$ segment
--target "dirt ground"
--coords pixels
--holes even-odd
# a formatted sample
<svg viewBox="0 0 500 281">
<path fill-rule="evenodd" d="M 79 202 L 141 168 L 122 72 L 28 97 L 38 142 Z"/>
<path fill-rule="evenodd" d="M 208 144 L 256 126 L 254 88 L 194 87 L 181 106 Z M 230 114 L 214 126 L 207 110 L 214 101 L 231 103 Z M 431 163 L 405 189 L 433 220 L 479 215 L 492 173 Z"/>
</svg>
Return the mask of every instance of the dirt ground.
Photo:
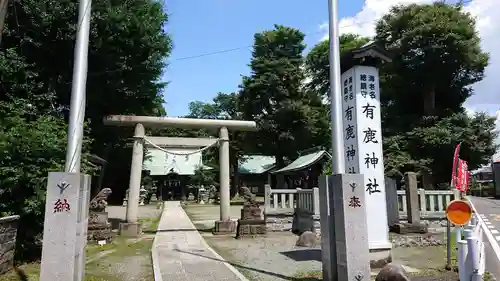
<svg viewBox="0 0 500 281">
<path fill-rule="evenodd" d="M 143 224 L 144 235 L 137 239 L 129 239 L 117 237 L 111 243 L 101 246 L 95 244 L 89 243 L 86 248 L 86 256 L 87 260 L 85 276 L 85 281 L 154 281 L 151 260 L 151 249 L 154 233 L 157 227 L 161 213 L 161 209 L 155 204 L 144 206 L 140 206 L 139 211 L 139 219 Z M 107 211 L 114 230 L 118 227 L 118 222 L 124 220 L 125 214 L 125 207 L 119 206 L 108 206 Z M 30 281 L 39 281 L 40 264 L 34 263 L 20 266 L 28 275 Z M 9 273 L 0 276 L 0 281 L 17 281 L 20 279 L 13 273 Z"/>
<path fill-rule="evenodd" d="M 234 235 L 222 236 L 214 236 L 209 232 L 213 227 L 213 220 L 218 219 L 219 206 L 207 205 L 190 205 L 185 207 L 187 213 L 210 246 L 248 278 L 253 281 L 271 281 L 287 280 L 304 281 L 321 280 L 321 249 L 319 245 L 314 248 L 302 248 L 294 246 L 298 237 L 289 232 L 272 232 L 267 235 L 253 238 L 235 239 Z M 394 248 L 392 252 L 393 262 L 404 265 L 419 272 L 413 275 L 424 275 L 427 277 L 416 276 L 411 280 L 456 280 L 456 273 L 445 272 L 446 255 L 445 246 L 431 246 L 423 248 L 416 247 L 406 248 Z M 231 216 L 237 219 L 241 206 L 231 206 Z M 371 274 L 376 275 L 378 270 L 374 270 Z M 429 275 L 439 279 L 429 279 Z M 439 239 L 444 239 L 444 235 L 440 235 Z"/>
</svg>

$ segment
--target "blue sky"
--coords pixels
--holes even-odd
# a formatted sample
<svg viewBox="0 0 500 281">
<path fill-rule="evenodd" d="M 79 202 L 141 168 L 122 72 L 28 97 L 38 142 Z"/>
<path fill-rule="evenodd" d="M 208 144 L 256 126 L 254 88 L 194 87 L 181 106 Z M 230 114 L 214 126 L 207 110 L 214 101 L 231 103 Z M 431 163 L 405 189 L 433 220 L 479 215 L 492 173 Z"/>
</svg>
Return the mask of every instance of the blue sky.
<svg viewBox="0 0 500 281">
<path fill-rule="evenodd" d="M 213 0 L 166 0 L 167 11 L 170 15 L 169 23 L 166 27 L 168 33 L 172 36 L 174 47 L 169 63 L 162 80 L 171 82 L 165 92 L 166 108 L 168 116 L 181 116 L 188 113 L 188 103 L 195 100 L 210 101 L 219 92 L 229 92 L 237 90 L 242 75 L 248 74 L 248 65 L 251 55 L 251 46 L 253 42 L 253 35 L 257 32 L 273 28 L 273 24 L 281 24 L 297 28 L 306 34 L 306 43 L 310 48 L 323 37 L 324 33 L 319 26 L 328 19 L 328 1 L 324 0 Z M 351 16 L 359 12 L 363 5 L 363 0 L 341 1 L 339 13 L 340 18 Z M 186 58 L 236 48 L 241 48 L 238 50 L 192 58 Z"/>
</svg>

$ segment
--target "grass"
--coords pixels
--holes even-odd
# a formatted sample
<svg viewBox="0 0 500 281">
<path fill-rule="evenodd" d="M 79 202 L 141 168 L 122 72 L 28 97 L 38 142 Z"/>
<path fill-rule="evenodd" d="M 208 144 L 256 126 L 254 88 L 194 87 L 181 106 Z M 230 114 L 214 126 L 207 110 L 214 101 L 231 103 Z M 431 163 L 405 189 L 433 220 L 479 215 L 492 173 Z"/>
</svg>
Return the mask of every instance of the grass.
<svg viewBox="0 0 500 281">
<path fill-rule="evenodd" d="M 127 257 L 147 256 L 148 263 L 141 268 L 141 273 L 140 281 L 148 281 L 154 279 L 152 268 L 150 253 L 153 241 L 152 235 L 146 235 L 139 239 L 130 239 L 122 237 L 115 237 L 113 241 L 102 246 L 94 243 L 90 243 L 85 247 L 87 261 L 84 281 L 120 281 L 125 280 L 124 276 L 112 272 L 111 268 L 118 263 L 122 262 Z M 40 267 L 40 263 L 32 263 L 19 266 L 28 276 L 30 281 L 39 281 Z M 161 216 L 161 212 L 158 217 L 152 218 L 138 218 L 143 225 L 144 233 L 151 234 L 156 232 Z M 13 271 L 0 276 L 0 281 L 19 281 L 19 277 Z"/>
<path fill-rule="evenodd" d="M 314 281 L 323 280 L 322 273 L 321 271 L 309 271 L 307 272 L 301 272 L 295 275 L 294 277 L 302 281 Z"/>
<path fill-rule="evenodd" d="M 138 222 L 142 223 L 142 228 L 144 233 L 151 234 L 152 234 L 156 233 L 161 218 L 161 214 L 156 218 L 142 218 L 138 219 Z"/>
<path fill-rule="evenodd" d="M 441 276 L 456 275 L 456 273 L 449 271 L 444 268 L 428 268 L 422 269 L 418 268 L 421 270 L 417 273 L 408 273 L 408 277 L 429 276 L 435 277 Z M 300 272 L 293 277 L 298 278 L 296 279 L 303 281 L 317 281 L 322 280 L 322 271 L 309 271 L 307 272 Z M 457 269 L 457 259 L 456 238 L 456 234 L 453 230 L 451 233 L 451 261 L 452 269 Z M 485 281 L 489 281 L 493 280 L 493 279 L 490 273 L 486 272 L 482 279 Z M 444 257 L 446 257 L 446 245 L 441 247 L 444 252 Z M 370 280 L 374 280 L 376 276 L 372 276 Z"/>
<path fill-rule="evenodd" d="M 451 274 L 447 271 L 446 270 L 430 269 L 426 269 L 428 270 L 423 270 L 417 273 L 407 273 L 408 277 L 427 277 L 427 276 L 431 277 L 446 276 Z M 293 277 L 301 281 L 318 281 L 323 280 L 322 277 L 322 272 L 320 271 L 308 271 L 310 272 L 305 272 L 299 273 Z M 376 276 L 371 275 L 370 280 L 375 280 Z"/>
<path fill-rule="evenodd" d="M 139 274 L 141 275 L 140 280 L 154 280 L 150 258 L 150 252 L 153 240 L 150 238 L 144 238 L 132 243 L 125 241 L 127 239 L 122 239 L 122 241 L 118 242 L 114 252 L 111 253 L 104 258 L 96 260 L 87 264 L 85 281 L 118 281 L 125 280 L 125 272 L 121 274 L 117 274 L 112 272 L 111 268 L 118 263 L 122 262 L 126 257 L 143 256 L 148 256 L 149 263 L 143 268 Z M 88 276 L 91 279 L 87 279 Z"/>
<path fill-rule="evenodd" d="M 433 269 L 429 270 L 423 270 L 417 273 L 408 273 L 408 277 L 418 277 L 427 276 L 431 277 L 438 276 L 446 276 L 450 274 L 449 271 Z M 295 278 L 300 280 L 303 281 L 318 281 L 323 280 L 322 277 L 322 272 L 320 271 L 308 271 L 310 272 L 306 272 L 300 273 L 294 276 Z M 493 276 L 488 272 L 485 272 L 484 276 L 483 277 L 483 281 L 491 281 L 495 280 Z M 375 280 L 375 276 L 371 276 L 371 280 Z"/>
<path fill-rule="evenodd" d="M 456 235 L 455 230 L 454 232 L 452 228 L 451 233 L 450 241 L 451 249 L 451 269 L 457 268 L 458 266 L 457 256 L 458 252 L 456 242 Z M 445 246 L 445 250 L 446 252 L 446 248 Z"/>
<path fill-rule="evenodd" d="M 128 257 L 139 255 L 149 255 L 152 244 L 152 239 L 145 238 L 138 240 L 133 240 L 122 238 L 116 238 L 114 242 L 101 246 L 90 243 L 86 248 L 87 259 L 92 259 L 104 251 L 113 251 L 105 256 L 97 259 L 87 264 L 86 267 L 85 281 L 119 281 L 123 280 L 123 276 L 118 276 L 110 271 L 110 267 L 118 260 Z M 40 263 L 32 263 L 19 266 L 27 274 L 30 281 L 39 281 L 40 267 Z M 0 276 L 0 281 L 19 281 L 19 277 L 13 271 Z M 150 278 L 142 278 L 142 280 L 153 280 Z M 149 267 L 148 272 L 152 271 Z"/>
<path fill-rule="evenodd" d="M 231 205 L 243 205 L 245 203 L 245 199 L 243 197 L 239 196 L 236 196 L 231 199 Z M 265 200 L 263 196 L 256 196 L 255 198 L 256 202 L 260 205 L 264 205 L 264 200 Z"/>
</svg>

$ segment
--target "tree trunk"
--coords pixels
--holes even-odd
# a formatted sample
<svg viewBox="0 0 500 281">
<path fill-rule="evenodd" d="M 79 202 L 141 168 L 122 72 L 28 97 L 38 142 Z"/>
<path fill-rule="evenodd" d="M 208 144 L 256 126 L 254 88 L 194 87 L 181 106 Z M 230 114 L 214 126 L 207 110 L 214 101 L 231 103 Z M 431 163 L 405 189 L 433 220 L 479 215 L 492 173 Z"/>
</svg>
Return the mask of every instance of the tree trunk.
<svg viewBox="0 0 500 281">
<path fill-rule="evenodd" d="M 0 46 L 1 44 L 2 34 L 3 32 L 5 19 L 7 14 L 8 2 L 8 0 L 0 0 Z M 15 3 L 14 4 L 15 6 Z"/>
<path fill-rule="evenodd" d="M 230 165 L 232 168 L 232 180 L 230 184 L 230 196 L 231 198 L 235 196 L 238 193 L 239 189 L 239 172 L 238 157 L 235 152 L 234 149 L 231 149 L 230 158 Z"/>
<path fill-rule="evenodd" d="M 430 90 L 425 92 L 424 95 L 423 108 L 424 112 L 423 112 L 425 116 L 430 116 L 434 114 L 435 110 L 435 91 L 433 86 Z"/>
</svg>

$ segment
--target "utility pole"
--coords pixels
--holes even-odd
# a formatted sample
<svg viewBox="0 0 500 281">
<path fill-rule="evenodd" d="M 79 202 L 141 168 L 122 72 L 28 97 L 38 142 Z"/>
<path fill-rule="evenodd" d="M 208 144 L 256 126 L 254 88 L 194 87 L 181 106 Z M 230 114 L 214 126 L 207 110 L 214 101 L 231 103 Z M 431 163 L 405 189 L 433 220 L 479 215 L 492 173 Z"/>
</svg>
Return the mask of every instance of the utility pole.
<svg viewBox="0 0 500 281">
<path fill-rule="evenodd" d="M 5 19 L 7 14 L 8 0 L 0 0 L 0 43 L 1 45 L 2 34 L 3 32 Z"/>
<path fill-rule="evenodd" d="M 345 173 L 344 145 L 343 140 L 343 125 L 342 106 L 341 83 L 339 38 L 338 15 L 338 0 L 328 0 L 329 24 L 329 66 L 331 113 L 331 129 L 332 151 L 332 175 Z"/>
<path fill-rule="evenodd" d="M 91 11 L 91 0 L 80 0 L 77 27 L 76 43 L 75 45 L 73 75 L 70 108 L 70 114 L 68 130 L 68 141 L 65 166 L 65 171 L 71 173 L 80 173 L 81 161 L 81 154 L 83 138 L 83 128 L 86 104 L 86 84 L 87 76 L 88 54 L 89 35 Z"/>
<path fill-rule="evenodd" d="M 73 74 L 68 132 L 68 141 L 65 168 L 65 172 L 50 172 L 48 176 L 44 226 L 40 281 L 64 281 L 68 280 L 83 281 L 85 274 L 85 247 L 87 239 L 87 223 L 91 180 L 90 176 L 80 173 L 83 136 L 83 125 L 85 113 L 89 34 L 91 7 L 91 0 L 79 0 L 78 19 L 76 26 L 76 40 L 74 58 Z M 62 206 L 64 214 L 60 212 Z"/>
</svg>

